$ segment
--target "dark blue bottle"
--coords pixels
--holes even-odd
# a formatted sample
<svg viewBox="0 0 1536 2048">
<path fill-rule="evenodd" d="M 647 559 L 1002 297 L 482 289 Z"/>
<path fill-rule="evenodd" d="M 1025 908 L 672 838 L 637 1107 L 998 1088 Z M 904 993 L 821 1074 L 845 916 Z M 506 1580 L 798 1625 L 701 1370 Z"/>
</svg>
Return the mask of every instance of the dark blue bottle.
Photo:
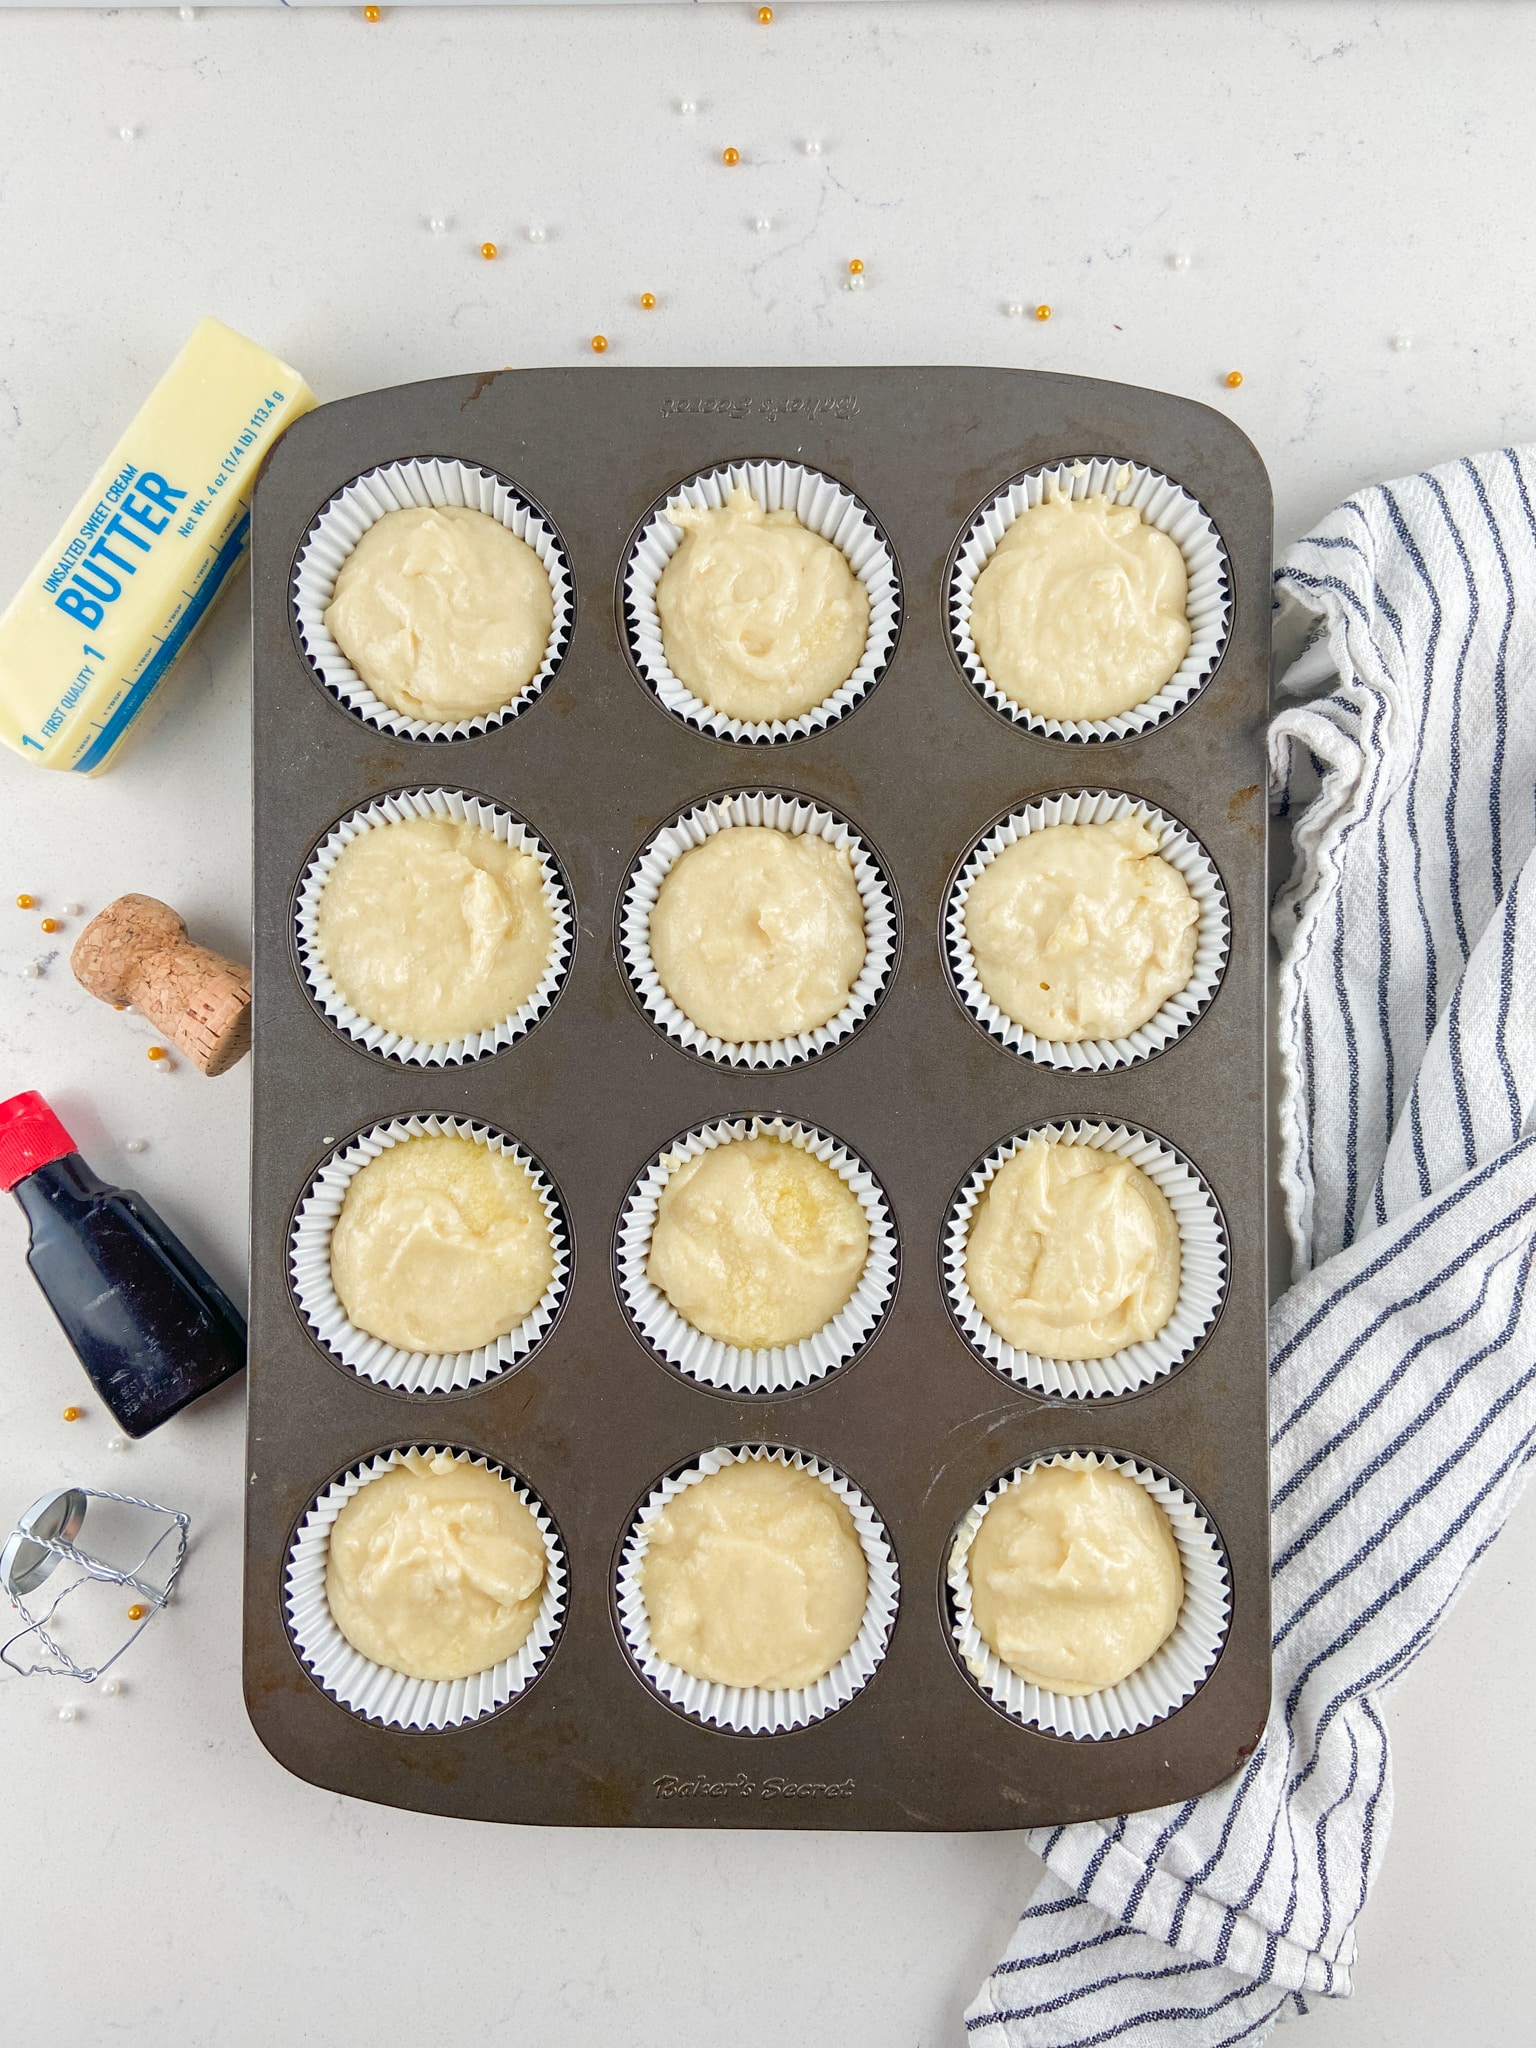
<svg viewBox="0 0 1536 2048">
<path fill-rule="evenodd" d="M 0 1188 L 13 1192 L 29 1220 L 28 1264 L 102 1400 L 129 1436 L 141 1437 L 245 1366 L 245 1321 L 217 1284 L 140 1195 L 102 1182 L 74 1148 L 74 1141 L 40 1095 L 31 1090 L 0 1103 Z"/>
</svg>

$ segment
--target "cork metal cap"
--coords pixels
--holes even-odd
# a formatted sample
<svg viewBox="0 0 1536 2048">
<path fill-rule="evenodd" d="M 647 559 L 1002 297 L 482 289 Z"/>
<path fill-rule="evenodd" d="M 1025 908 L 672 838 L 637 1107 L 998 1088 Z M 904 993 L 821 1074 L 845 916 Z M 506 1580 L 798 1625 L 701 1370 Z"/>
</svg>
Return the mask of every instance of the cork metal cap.
<svg viewBox="0 0 1536 2048">
<path fill-rule="evenodd" d="M 0 1191 L 11 1191 L 21 1180 L 48 1163 L 77 1150 L 75 1142 L 39 1092 L 27 1090 L 0 1103 Z"/>
</svg>

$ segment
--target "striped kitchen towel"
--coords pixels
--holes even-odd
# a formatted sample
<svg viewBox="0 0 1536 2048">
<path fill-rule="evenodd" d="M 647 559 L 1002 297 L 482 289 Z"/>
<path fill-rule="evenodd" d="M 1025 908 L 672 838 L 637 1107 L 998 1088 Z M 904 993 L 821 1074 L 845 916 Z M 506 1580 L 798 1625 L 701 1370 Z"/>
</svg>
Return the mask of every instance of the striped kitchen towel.
<svg viewBox="0 0 1536 2048">
<path fill-rule="evenodd" d="M 1536 1441 L 1536 843 L 1536 448 L 1482 455 L 1359 494 L 1285 554 L 1276 588 L 1320 616 L 1315 644 L 1290 673 L 1270 740 L 1274 796 L 1292 826 L 1296 868 L 1276 904 L 1284 1074 L 1280 1170 L 1299 1281 L 1272 1311 L 1270 1372 L 1275 1696 L 1265 1736 L 1241 1775 L 1200 1799 L 1146 1814 L 1031 1833 L 1047 1874 L 966 2020 L 972 2037 L 1000 2048 L 1216 2048 L 1264 2039 L 1276 2021 L 1350 1990 L 1357 1919 L 1383 1855 L 1392 1807 L 1389 1753 L 1379 1700 L 1423 1649 L 1520 1492 Z"/>
</svg>

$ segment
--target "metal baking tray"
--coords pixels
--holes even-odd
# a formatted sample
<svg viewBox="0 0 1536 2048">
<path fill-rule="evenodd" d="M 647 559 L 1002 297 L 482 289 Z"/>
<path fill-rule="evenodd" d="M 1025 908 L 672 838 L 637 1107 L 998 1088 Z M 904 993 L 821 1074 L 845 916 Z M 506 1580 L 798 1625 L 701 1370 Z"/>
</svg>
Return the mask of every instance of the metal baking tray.
<svg viewBox="0 0 1536 2048">
<path fill-rule="evenodd" d="M 342 400 L 298 420 L 267 461 L 254 501 L 255 1033 L 244 1676 L 257 1734 L 288 1770 L 325 1788 L 401 1807 L 511 1823 L 972 1831 L 1065 1822 L 1188 1798 L 1231 1775 L 1259 1740 L 1270 1698 L 1266 1408 L 1265 767 L 1272 497 L 1259 455 L 1225 416 L 1190 400 L 1072 376 L 968 368 L 629 370 L 607 365 L 448 378 Z M 1233 1608 L 1220 1661 L 1193 1697 L 1166 1720 L 1117 1740 L 1069 1740 L 1021 1727 L 982 1696 L 949 1635 L 943 1572 L 956 1522 L 998 1475 L 1056 1448 L 1108 1449 L 1160 1467 L 1199 1500 L 1226 1548 Z M 944 606 L 946 563 L 976 507 L 1018 472 L 1092 454 L 1141 461 L 1183 484 L 1215 521 L 1231 563 L 1231 633 L 1216 675 L 1181 715 L 1140 738 L 1087 746 L 1031 736 L 988 708 L 951 656 Z M 1039 793 L 1083 785 L 1141 795 L 1188 825 L 1218 865 L 1231 909 L 1230 955 L 1216 999 L 1186 1037 L 1149 1063 L 1087 1075 L 1044 1070 L 993 1044 L 957 1005 L 942 962 L 939 903 L 956 859 L 990 819 Z M 1036 1120 L 1080 1116 L 1142 1124 L 1192 1160 L 1221 1204 L 1230 1254 L 1224 1312 L 1197 1355 L 1163 1381 L 1122 1399 L 1048 1401 L 1002 1380 L 968 1348 L 947 1313 L 940 1281 L 939 1227 L 958 1181 L 998 1138 Z M 717 1444 L 803 1449 L 847 1473 L 882 1517 L 900 1564 L 901 1604 L 883 1665 L 843 1709 L 793 1732 L 742 1736 L 692 1722 L 649 1690 L 622 1649 L 612 1598 L 618 1549 L 634 1511 L 659 1478 Z M 876 1342 L 832 1378 L 786 1397 L 736 1397 L 690 1383 L 648 1353 L 619 1309 L 611 1257 L 615 1217 L 637 1171 L 675 1133 L 732 1112 L 777 1113 L 819 1124 L 866 1158 L 891 1198 L 901 1238 L 900 1289 Z M 376 1450 L 445 1442 L 488 1456 L 527 1481 L 553 1515 L 568 1550 L 569 1604 L 560 1639 L 535 1682 L 497 1714 L 443 1733 L 407 1732 L 365 1721 L 324 1694 L 297 1658 L 283 1610 L 284 1560 L 298 1522 L 328 1482 Z M 676 482 L 718 463 L 783 458 L 824 470 L 869 506 L 896 552 L 904 618 L 890 671 L 850 717 L 790 745 L 731 745 L 689 730 L 654 701 L 627 657 L 616 598 L 620 566 L 635 523 Z M 413 1111 L 478 1117 L 522 1140 L 553 1174 L 575 1227 L 573 1286 L 552 1335 L 521 1367 L 460 1395 L 402 1396 L 352 1375 L 312 1341 L 290 1295 L 285 1246 L 296 1201 L 339 1139 Z M 632 1001 L 614 952 L 615 901 L 636 851 L 659 822 L 722 788 L 797 790 L 847 816 L 880 854 L 898 891 L 904 936 L 895 982 L 866 1026 L 826 1058 L 785 1070 L 721 1070 L 669 1044 Z M 294 557 L 315 514 L 347 482 L 380 462 L 435 455 L 479 464 L 512 480 L 558 527 L 575 569 L 575 630 L 565 663 L 530 710 L 477 739 L 415 743 L 373 730 L 321 688 L 302 655 L 289 606 Z M 553 847 L 573 888 L 579 928 L 570 980 L 549 1014 L 520 1043 L 471 1065 L 420 1069 L 370 1055 L 338 1033 L 310 1000 L 294 964 L 293 891 L 312 847 L 337 818 L 383 791 L 457 785 L 508 805 Z"/>
</svg>

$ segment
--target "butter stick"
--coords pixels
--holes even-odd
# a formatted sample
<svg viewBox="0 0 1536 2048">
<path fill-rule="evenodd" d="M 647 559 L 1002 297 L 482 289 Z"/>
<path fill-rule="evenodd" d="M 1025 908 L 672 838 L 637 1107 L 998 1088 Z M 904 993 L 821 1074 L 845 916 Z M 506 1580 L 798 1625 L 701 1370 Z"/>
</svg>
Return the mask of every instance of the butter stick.
<svg viewBox="0 0 1536 2048">
<path fill-rule="evenodd" d="M 108 768 L 245 551 L 249 533 L 248 499 L 263 457 L 288 424 L 316 403 L 298 372 L 214 319 L 203 319 L 77 504 L 56 539 L 0 618 L 0 738 L 37 765 L 91 775 Z"/>
</svg>

